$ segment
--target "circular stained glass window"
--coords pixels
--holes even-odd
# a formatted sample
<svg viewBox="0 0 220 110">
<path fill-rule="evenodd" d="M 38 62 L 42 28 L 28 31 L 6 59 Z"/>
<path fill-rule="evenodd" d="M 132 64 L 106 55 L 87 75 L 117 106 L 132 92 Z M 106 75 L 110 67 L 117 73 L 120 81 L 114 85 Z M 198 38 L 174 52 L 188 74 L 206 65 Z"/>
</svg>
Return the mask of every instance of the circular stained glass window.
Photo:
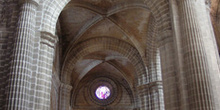
<svg viewBox="0 0 220 110">
<path fill-rule="evenodd" d="M 110 89 L 106 86 L 99 86 L 96 90 L 96 92 L 95 93 L 97 98 L 100 99 L 107 99 L 110 95 Z"/>
</svg>

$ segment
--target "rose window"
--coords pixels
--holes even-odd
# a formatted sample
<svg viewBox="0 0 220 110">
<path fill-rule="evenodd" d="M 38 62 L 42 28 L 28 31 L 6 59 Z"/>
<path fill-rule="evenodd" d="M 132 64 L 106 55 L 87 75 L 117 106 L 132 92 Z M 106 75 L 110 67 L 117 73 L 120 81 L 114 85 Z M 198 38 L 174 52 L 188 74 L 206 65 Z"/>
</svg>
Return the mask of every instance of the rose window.
<svg viewBox="0 0 220 110">
<path fill-rule="evenodd" d="M 102 100 L 103 99 L 107 99 L 110 95 L 110 89 L 106 86 L 100 86 L 96 89 L 95 93 L 97 98 Z"/>
</svg>

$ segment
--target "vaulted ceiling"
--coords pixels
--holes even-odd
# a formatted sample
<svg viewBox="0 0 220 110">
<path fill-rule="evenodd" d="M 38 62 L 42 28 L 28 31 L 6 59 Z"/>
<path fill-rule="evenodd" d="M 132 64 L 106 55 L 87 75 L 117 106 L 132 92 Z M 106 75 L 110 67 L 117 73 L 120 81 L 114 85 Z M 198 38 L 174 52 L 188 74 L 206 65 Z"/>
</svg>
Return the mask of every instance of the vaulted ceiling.
<svg viewBox="0 0 220 110">
<path fill-rule="evenodd" d="M 81 52 L 84 54 L 77 56 L 76 62 L 72 61 L 72 71 L 67 71 L 72 74 L 69 82 L 73 84 L 79 83 L 82 78 L 88 74 L 93 72 L 97 70 L 109 73 L 120 73 L 121 77 L 125 79 L 129 82 L 131 87 L 134 82 L 135 74 L 136 70 L 131 59 L 121 53 L 126 50 L 131 51 L 135 50 L 138 55 L 140 56 L 139 60 L 143 62 L 146 55 L 147 36 L 151 20 L 152 20 L 153 16 L 151 12 L 144 2 L 140 0 L 73 0 L 67 4 L 60 15 L 58 22 L 58 32 L 60 39 L 62 50 L 62 63 L 65 63 L 72 58 L 69 57 L 76 57 L 74 53 L 73 56 L 68 56 L 73 49 L 76 52 L 80 52 L 84 48 L 88 48 L 88 50 Z M 105 48 L 90 52 L 94 48 L 98 48 L 92 46 L 92 44 L 83 44 L 83 43 L 90 40 L 99 38 L 106 38 L 111 39 L 118 40 L 124 44 L 129 45 L 133 49 L 126 48 L 120 50 L 117 45 L 114 44 L 116 49 L 108 50 L 110 49 Z M 211 8 L 211 12 L 213 24 L 215 30 L 216 38 L 220 45 L 219 22 L 219 0 L 212 0 Z M 102 40 L 94 40 L 93 44 L 100 44 L 99 46 L 105 47 L 105 42 Z M 103 40 L 106 41 L 106 45 L 112 45 L 109 41 Z M 82 43 L 83 45 L 77 49 L 75 48 Z M 162 12 L 166 12 L 166 10 Z M 166 27 L 162 28 L 166 29 Z"/>
<path fill-rule="evenodd" d="M 146 37 L 149 19 L 151 14 L 147 8 L 143 6 L 138 6 L 141 5 L 138 1 L 133 0 L 132 2 L 129 0 L 83 0 L 81 1 L 71 1 L 65 8 L 62 12 L 60 16 L 60 21 L 62 32 L 63 42 L 66 47 L 70 47 L 78 42 L 84 41 L 84 40 L 99 36 L 105 36 L 114 37 L 120 39 L 133 45 L 139 49 L 140 51 L 144 51 L 146 41 Z"/>
<path fill-rule="evenodd" d="M 152 17 L 151 13 L 144 3 L 139 0 L 73 0 L 68 3 L 61 13 L 58 21 L 57 28 L 58 35 L 60 36 L 60 43 L 62 52 L 61 56 L 63 68 L 61 75 L 61 80 L 65 81 L 73 86 L 73 91 L 78 88 L 79 90 L 79 86 L 88 83 L 86 79 L 95 79 L 98 74 L 105 77 L 114 77 L 115 82 L 124 80 L 127 84 L 121 86 L 128 86 L 124 88 L 131 88 L 128 90 L 133 91 L 134 85 L 137 84 L 137 71 L 142 71 L 146 72 L 143 60 L 145 56 L 147 38 L 147 34 L 149 26 L 149 23 Z M 64 76 L 62 79 L 62 75 Z"/>
<path fill-rule="evenodd" d="M 146 72 L 144 62 L 146 55 L 146 51 L 148 39 L 148 34 L 150 26 L 153 18 L 152 11 L 147 7 L 143 1 L 139 0 L 71 0 L 66 6 L 61 13 L 58 21 L 57 28 L 58 35 L 60 36 L 61 54 L 61 62 L 63 66 L 61 76 L 61 80 L 72 85 L 74 89 L 79 88 L 76 86 L 86 84 L 85 79 L 95 79 L 97 76 L 97 74 L 101 74 L 106 77 L 111 76 L 117 77 L 116 80 L 125 80 L 128 84 L 129 88 L 133 89 L 135 84 L 137 84 L 136 80 L 138 72 L 136 71 L 141 70 Z M 219 29 L 220 25 L 219 21 L 220 9 L 219 0 L 213 0 L 211 6 L 212 11 L 211 12 L 213 25 L 215 30 L 216 38 L 220 45 L 220 33 Z M 171 30 L 170 22 L 166 22 L 164 25 L 158 26 L 162 31 L 167 29 Z M 169 21 L 166 17 L 170 15 L 165 14 L 165 19 L 160 19 L 157 21 Z M 164 9 L 163 13 L 167 13 L 168 9 Z M 154 9 L 158 12 L 159 9 Z M 66 77 L 62 77 L 63 74 Z"/>
<path fill-rule="evenodd" d="M 59 33 L 61 37 L 62 46 L 63 60 L 70 51 L 79 44 L 92 39 L 102 37 L 120 40 L 134 48 L 129 51 L 137 50 L 138 54 L 143 57 L 145 54 L 146 47 L 147 33 L 148 28 L 150 19 L 152 15 L 148 8 L 139 0 L 72 0 L 63 10 L 59 18 Z M 75 81 L 71 83 L 77 84 L 86 74 L 96 70 L 112 73 L 120 73 L 122 77 L 128 81 L 132 85 L 134 80 L 135 68 L 131 61 L 125 56 L 116 51 L 103 50 L 99 50 L 84 56 L 81 56 L 77 62 L 73 64 L 72 69 L 73 67 L 72 80 Z M 94 43 L 99 43 L 98 41 Z"/>
</svg>

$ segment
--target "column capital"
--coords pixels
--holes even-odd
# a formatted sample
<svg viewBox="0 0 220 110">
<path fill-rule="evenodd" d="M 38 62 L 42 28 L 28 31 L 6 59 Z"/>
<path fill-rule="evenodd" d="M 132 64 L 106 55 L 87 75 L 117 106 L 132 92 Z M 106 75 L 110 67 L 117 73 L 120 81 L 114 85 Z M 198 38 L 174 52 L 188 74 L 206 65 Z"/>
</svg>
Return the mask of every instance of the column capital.
<svg viewBox="0 0 220 110">
<path fill-rule="evenodd" d="M 29 3 L 33 4 L 37 6 L 39 5 L 39 0 L 19 0 L 19 3 L 22 4 Z"/>
<path fill-rule="evenodd" d="M 58 37 L 48 32 L 42 31 L 41 34 L 41 41 L 39 41 L 43 44 L 45 44 L 53 48 L 55 48 L 55 46 L 58 40 Z"/>
</svg>

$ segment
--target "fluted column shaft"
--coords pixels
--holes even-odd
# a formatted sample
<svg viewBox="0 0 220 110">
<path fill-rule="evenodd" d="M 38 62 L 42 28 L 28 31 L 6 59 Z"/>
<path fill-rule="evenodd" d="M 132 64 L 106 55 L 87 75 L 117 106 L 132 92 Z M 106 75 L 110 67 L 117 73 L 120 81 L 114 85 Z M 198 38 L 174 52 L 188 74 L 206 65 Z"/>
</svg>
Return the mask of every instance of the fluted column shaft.
<svg viewBox="0 0 220 110">
<path fill-rule="evenodd" d="M 22 4 L 21 10 L 19 18 L 15 40 L 12 57 L 12 64 L 11 64 L 9 77 L 7 89 L 7 104 L 6 109 L 9 110 L 24 110 L 28 109 L 28 105 L 30 86 L 30 79 L 32 71 L 31 68 L 32 64 L 33 44 L 33 39 L 35 36 L 35 26 L 36 20 L 35 22 L 36 14 L 36 3 L 32 2 L 26 2 Z"/>
<path fill-rule="evenodd" d="M 70 107 L 71 103 L 70 105 L 71 99 L 71 94 L 72 86 L 68 85 L 62 83 L 60 87 L 60 99 L 59 106 L 59 110 L 71 110 Z"/>
<path fill-rule="evenodd" d="M 6 94 L 7 90 L 5 89 L 8 85 L 8 75 L 10 72 L 10 68 L 11 60 L 10 56 L 12 55 L 13 46 L 14 42 L 13 41 L 15 37 L 15 33 L 17 29 L 17 22 L 19 17 L 20 11 L 17 9 L 20 9 L 19 6 L 16 1 L 12 1 L 6 0 L 8 1 L 1 0 L 0 5 L 0 11 L 1 15 L 0 20 L 0 58 L 0 76 L 1 74 L 0 81 L 0 110 L 5 109 L 6 101 Z"/>
<path fill-rule="evenodd" d="M 188 103 L 189 109 L 194 110 L 217 110 L 217 107 L 216 109 L 214 103 L 214 99 L 213 88 L 211 78 L 211 73 L 208 61 L 209 57 L 206 55 L 208 54 L 205 49 L 205 43 L 204 36 L 207 36 L 202 32 L 207 30 L 202 29 L 202 25 L 199 20 L 203 20 L 203 17 L 200 15 L 205 13 L 200 13 L 201 11 L 205 11 L 205 1 L 203 0 L 179 0 L 179 4 L 181 20 L 182 23 L 181 27 L 183 52 L 184 66 L 184 70 L 187 88 L 188 99 Z M 204 22 L 205 25 L 208 22 Z"/>
<path fill-rule="evenodd" d="M 39 59 L 38 71 L 36 75 L 36 79 L 35 96 L 35 109 L 44 110 L 49 110 L 50 108 L 50 99 L 51 87 L 52 77 L 53 63 L 55 51 L 56 43 L 58 38 L 55 36 L 49 33 L 45 32 L 41 32 L 40 50 Z"/>
</svg>

